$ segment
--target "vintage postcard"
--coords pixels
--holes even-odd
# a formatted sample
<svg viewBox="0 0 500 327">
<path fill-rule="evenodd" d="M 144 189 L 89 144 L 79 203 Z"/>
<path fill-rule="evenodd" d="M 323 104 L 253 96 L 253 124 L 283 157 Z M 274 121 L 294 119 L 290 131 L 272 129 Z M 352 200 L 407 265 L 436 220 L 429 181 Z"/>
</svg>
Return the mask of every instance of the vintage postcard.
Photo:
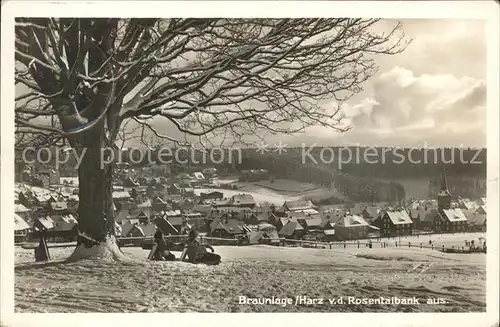
<svg viewBox="0 0 500 327">
<path fill-rule="evenodd" d="M 403 2 L 159 1 L 45 2 L 15 1 L 2 4 L 1 210 L 2 326 L 69 326 L 115 323 L 124 325 L 204 323 L 215 326 L 242 322 L 240 312 L 268 324 L 324 324 L 390 326 L 498 326 L 498 243 L 499 5 L 495 2 Z M 96 313 L 113 313 L 106 320 Z"/>
</svg>

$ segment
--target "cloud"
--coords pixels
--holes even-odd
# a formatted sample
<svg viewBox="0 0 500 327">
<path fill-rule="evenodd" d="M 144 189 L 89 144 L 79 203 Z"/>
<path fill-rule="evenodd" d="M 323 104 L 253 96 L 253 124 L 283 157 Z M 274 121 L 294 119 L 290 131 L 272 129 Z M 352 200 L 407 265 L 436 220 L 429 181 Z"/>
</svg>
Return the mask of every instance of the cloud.
<svg viewBox="0 0 500 327">
<path fill-rule="evenodd" d="M 484 80 L 468 77 L 456 77 L 451 74 L 424 74 L 417 76 L 410 70 L 398 66 L 379 75 L 373 82 L 371 97 L 363 99 L 355 104 L 345 104 L 344 109 L 350 123 L 352 130 L 344 134 L 339 134 L 329 129 L 316 127 L 310 129 L 300 138 L 326 145 L 333 139 L 339 142 L 368 145 L 411 146 L 422 146 L 426 143 L 435 146 L 443 146 L 463 144 L 469 146 L 481 146 L 486 144 L 486 122 L 485 115 L 486 85 Z"/>
</svg>

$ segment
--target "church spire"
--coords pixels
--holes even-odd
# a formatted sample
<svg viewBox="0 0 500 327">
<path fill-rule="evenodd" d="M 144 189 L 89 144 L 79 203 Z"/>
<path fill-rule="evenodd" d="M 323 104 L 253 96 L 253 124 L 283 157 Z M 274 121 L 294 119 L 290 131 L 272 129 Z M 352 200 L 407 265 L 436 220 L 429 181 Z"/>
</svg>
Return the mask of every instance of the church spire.
<svg viewBox="0 0 500 327">
<path fill-rule="evenodd" d="M 451 195 L 448 189 L 447 179 L 446 170 L 443 171 L 443 176 L 441 184 L 440 192 L 438 194 L 438 208 L 439 210 L 450 209 L 451 207 Z"/>
<path fill-rule="evenodd" d="M 442 179 L 441 186 L 440 190 L 443 191 L 448 191 L 448 185 L 447 181 L 446 168 L 445 170 L 444 168 L 443 173 Z"/>
</svg>

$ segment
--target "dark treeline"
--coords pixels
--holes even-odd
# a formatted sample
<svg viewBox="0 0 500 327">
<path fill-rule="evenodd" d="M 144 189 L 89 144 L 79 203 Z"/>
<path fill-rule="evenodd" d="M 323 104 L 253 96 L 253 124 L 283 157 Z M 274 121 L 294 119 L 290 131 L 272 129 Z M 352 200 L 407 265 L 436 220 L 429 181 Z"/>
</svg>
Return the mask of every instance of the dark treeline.
<svg viewBox="0 0 500 327">
<path fill-rule="evenodd" d="M 486 159 L 487 154 L 486 149 L 465 149 L 455 148 L 433 149 L 398 149 L 378 148 L 377 150 L 380 155 L 377 160 L 377 156 L 368 156 L 365 158 L 361 153 L 359 161 L 354 161 L 347 163 L 343 163 L 341 167 L 344 172 L 351 173 L 362 176 L 377 176 L 380 178 L 406 178 L 410 177 L 415 178 L 423 177 L 428 178 L 433 176 L 438 172 L 442 172 L 445 168 L 449 174 L 458 176 L 462 175 L 482 177 L 486 177 Z M 386 154 L 382 155 L 385 150 Z"/>
<path fill-rule="evenodd" d="M 359 202 L 385 202 L 398 203 L 405 199 L 405 191 L 403 186 L 399 183 L 386 181 L 367 176 L 363 177 L 353 174 L 349 174 L 322 163 L 313 164 L 309 163 L 304 164 L 298 149 L 287 149 L 287 153 L 275 156 L 272 152 L 261 154 L 254 151 L 244 151 L 243 160 L 239 168 L 244 169 L 261 168 L 268 169 L 271 174 L 278 178 L 285 178 L 303 182 L 312 183 L 338 192 L 340 196 L 324 199 L 315 202 L 326 203 L 336 203 L 348 200 Z"/>
</svg>

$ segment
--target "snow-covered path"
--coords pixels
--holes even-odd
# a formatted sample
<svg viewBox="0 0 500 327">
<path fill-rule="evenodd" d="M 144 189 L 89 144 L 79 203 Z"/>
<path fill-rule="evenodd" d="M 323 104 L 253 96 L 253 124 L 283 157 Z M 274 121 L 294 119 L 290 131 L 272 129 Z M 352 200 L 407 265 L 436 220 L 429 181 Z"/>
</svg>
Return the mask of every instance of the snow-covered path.
<svg viewBox="0 0 500 327">
<path fill-rule="evenodd" d="M 218 266 L 195 265 L 179 262 L 162 263 L 145 261 L 148 251 L 137 248 L 123 249 L 129 256 L 138 259 L 137 263 L 110 263 L 88 260 L 72 263 L 55 262 L 38 264 L 32 263 L 33 252 L 16 248 L 15 289 L 15 307 L 17 312 L 237 312 L 270 312 L 274 311 L 291 312 L 386 312 L 457 311 L 462 312 L 485 311 L 485 298 L 486 258 L 485 254 L 446 254 L 433 250 L 411 248 L 335 249 L 330 250 L 274 247 L 260 245 L 247 247 L 216 247 L 216 252 L 222 255 L 224 261 Z M 447 303 L 439 305 L 402 305 L 380 304 L 365 305 L 343 304 L 331 305 L 327 299 L 349 296 L 361 298 L 396 297 L 417 297 L 423 300 L 443 298 Z M 261 298 L 307 296 L 313 298 L 323 298 L 325 303 L 312 305 L 303 304 L 283 306 L 272 304 L 238 304 L 239 296 Z M 72 251 L 68 248 L 57 248 L 50 251 L 55 260 L 67 257 Z"/>
</svg>

